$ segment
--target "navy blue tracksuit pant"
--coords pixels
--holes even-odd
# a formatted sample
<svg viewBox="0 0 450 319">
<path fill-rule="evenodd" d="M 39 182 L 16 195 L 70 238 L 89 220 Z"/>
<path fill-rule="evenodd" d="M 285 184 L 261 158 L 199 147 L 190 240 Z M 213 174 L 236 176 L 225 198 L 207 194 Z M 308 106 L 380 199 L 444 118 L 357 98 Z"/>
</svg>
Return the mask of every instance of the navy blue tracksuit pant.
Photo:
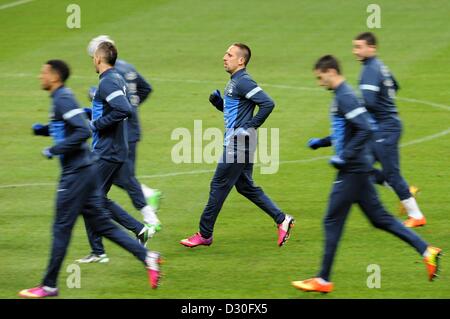
<svg viewBox="0 0 450 319">
<path fill-rule="evenodd" d="M 278 224 L 283 222 L 285 215 L 271 200 L 263 191 L 261 188 L 255 185 L 252 176 L 253 168 L 253 164 L 249 159 L 251 156 L 248 151 L 240 151 L 245 153 L 243 155 L 244 161 L 238 161 L 237 154 L 243 154 L 235 151 L 232 160 L 227 154 L 227 150 L 225 147 L 222 158 L 217 167 L 213 178 L 210 185 L 210 192 L 208 202 L 201 217 L 200 224 L 200 233 L 204 238 L 208 238 L 212 236 L 214 227 L 216 220 L 226 198 L 234 185 L 237 191 L 251 201 L 265 212 Z"/>
<path fill-rule="evenodd" d="M 401 175 L 400 170 L 400 165 L 399 142 L 401 135 L 401 131 L 375 131 L 372 140 L 372 147 L 374 154 L 375 160 L 381 163 L 382 171 L 374 169 L 374 175 L 376 183 L 381 184 L 386 182 L 393 188 L 400 200 L 404 200 L 411 197 L 408 184 Z"/>
<path fill-rule="evenodd" d="M 109 217 L 127 229 L 137 234 L 143 229 L 144 225 L 131 216 L 122 208 L 119 205 L 107 198 L 107 195 L 112 185 L 113 181 L 116 177 L 123 163 L 118 163 L 110 162 L 100 158 L 97 162 L 97 171 L 96 173 L 99 177 L 100 183 L 100 190 L 102 193 L 103 202 L 105 207 L 109 213 Z M 86 228 L 89 241 L 92 249 L 92 253 L 97 255 L 104 254 L 105 252 L 101 237 L 90 227 L 89 223 L 85 223 Z"/>
<path fill-rule="evenodd" d="M 123 164 L 113 182 L 113 184 L 125 190 L 128 194 L 132 202 L 134 207 L 138 210 L 140 210 L 147 205 L 146 199 L 145 198 L 140 184 L 137 180 L 135 176 L 135 172 L 136 152 L 137 142 L 128 142 L 129 148 L 128 157 L 127 161 Z"/>
<path fill-rule="evenodd" d="M 121 229 L 108 217 L 108 213 L 105 209 L 103 203 L 103 196 L 99 188 L 100 184 L 97 173 L 96 164 L 94 164 L 83 168 L 75 173 L 71 174 L 62 175 L 58 187 L 56 203 L 56 212 L 53 227 L 53 234 L 51 254 L 47 271 L 43 280 L 42 284 L 51 287 L 57 287 L 57 278 L 69 244 L 73 227 L 79 214 L 82 213 L 86 223 L 97 236 L 104 236 L 121 246 L 134 255 L 140 260 L 144 262 L 146 257 L 147 250 L 135 240 L 129 236 Z"/>
<path fill-rule="evenodd" d="M 325 246 L 321 270 L 318 276 L 328 281 L 330 277 L 330 273 L 334 258 L 343 230 L 345 222 L 351 207 L 354 203 L 358 204 L 373 226 L 386 231 L 398 237 L 412 246 L 421 254 L 426 251 L 428 244 L 421 239 L 418 235 L 406 227 L 385 210 L 380 201 L 371 180 L 369 173 L 346 173 L 341 171 L 338 174 L 333 186 L 330 196 L 328 210 L 324 219 L 325 237 Z"/>
</svg>

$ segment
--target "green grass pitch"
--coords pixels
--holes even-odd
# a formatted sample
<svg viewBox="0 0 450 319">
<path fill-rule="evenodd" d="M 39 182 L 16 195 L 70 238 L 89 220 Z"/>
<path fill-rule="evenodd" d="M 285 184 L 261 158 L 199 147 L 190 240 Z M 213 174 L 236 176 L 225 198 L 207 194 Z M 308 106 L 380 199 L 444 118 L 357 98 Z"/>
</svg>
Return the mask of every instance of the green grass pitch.
<svg viewBox="0 0 450 319">
<path fill-rule="evenodd" d="M 308 278 L 317 272 L 322 252 L 322 220 L 335 171 L 327 164 L 327 160 L 301 161 L 331 154 L 331 149 L 311 151 L 304 146 L 309 138 L 324 136 L 329 132 L 328 110 L 331 94 L 317 87 L 311 69 L 315 59 L 330 52 L 339 58 L 348 81 L 355 87 L 361 67 L 351 54 L 351 39 L 358 33 L 366 30 L 367 6 L 374 1 L 247 1 L 168 0 L 96 1 L 78 0 L 81 10 L 81 29 L 68 29 L 66 7 L 74 1 L 38 0 L 0 11 L 0 119 L 0 298 L 16 298 L 18 291 L 40 283 L 48 259 L 56 182 L 59 172 L 58 162 L 45 160 L 40 154 L 41 149 L 51 143 L 50 139 L 31 136 L 32 123 L 48 121 L 48 94 L 40 89 L 37 77 L 41 66 L 47 59 L 60 58 L 69 61 L 73 75 L 68 82 L 82 105 L 87 105 L 87 87 L 98 82 L 86 50 L 87 43 L 94 36 L 107 33 L 117 42 L 120 57 L 134 64 L 154 87 L 154 94 L 140 109 L 143 137 L 138 150 L 137 174 L 143 183 L 163 191 L 164 197 L 159 215 L 164 228 L 149 244 L 165 256 L 162 287 L 155 291 L 149 289 L 142 265 L 126 252 L 105 240 L 110 264 L 82 265 L 81 289 L 68 289 L 66 266 L 89 252 L 83 223 L 78 219 L 59 281 L 62 298 L 440 298 L 450 298 L 450 258 L 443 256 L 440 280 L 428 283 L 424 265 L 414 250 L 392 236 L 372 228 L 357 207 L 352 209 L 333 269 L 334 292 L 328 295 L 308 294 L 295 290 L 289 282 Z M 380 41 L 380 56 L 400 81 L 398 106 L 404 125 L 401 154 L 402 171 L 407 181 L 420 187 L 419 205 L 428 218 L 428 225 L 416 231 L 432 244 L 450 252 L 449 148 L 450 92 L 448 88 L 450 33 L 448 26 L 449 1 L 380 1 L 382 28 L 374 30 Z M 171 160 L 171 132 L 178 127 L 193 129 L 194 120 L 203 120 L 203 127 L 223 127 L 223 116 L 208 104 L 208 95 L 213 89 L 224 87 L 229 77 L 222 68 L 222 57 L 229 44 L 236 41 L 248 43 L 254 52 L 248 70 L 259 83 L 274 99 L 277 107 L 263 127 L 280 129 L 280 168 L 275 175 L 263 175 L 255 168 L 255 180 L 283 210 L 295 216 L 297 224 L 288 243 L 281 249 L 276 246 L 276 227 L 265 214 L 233 190 L 226 202 L 216 225 L 214 244 L 208 248 L 187 249 L 177 242 L 197 230 L 199 218 L 207 198 L 214 164 L 174 164 Z M 370 263 L 381 266 L 381 289 L 369 289 L 366 284 Z M 390 211 L 397 215 L 398 200 L 393 192 L 378 187 L 383 202 Z M 123 190 L 113 188 L 110 196 L 140 219 Z M 14 0 L 0 0 L 1 6 Z"/>
</svg>

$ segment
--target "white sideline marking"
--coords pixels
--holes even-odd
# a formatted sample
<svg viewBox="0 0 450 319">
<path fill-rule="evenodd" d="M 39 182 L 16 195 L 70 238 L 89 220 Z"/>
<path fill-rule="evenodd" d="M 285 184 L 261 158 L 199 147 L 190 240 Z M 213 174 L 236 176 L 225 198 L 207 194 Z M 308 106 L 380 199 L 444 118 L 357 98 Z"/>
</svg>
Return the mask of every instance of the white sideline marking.
<svg viewBox="0 0 450 319">
<path fill-rule="evenodd" d="M 409 98 L 400 97 L 396 97 L 397 100 L 399 100 L 407 102 L 418 103 L 431 106 L 434 107 L 439 108 L 450 111 L 450 106 L 445 105 L 427 101 L 415 99 Z"/>
<path fill-rule="evenodd" d="M 209 169 L 207 170 L 196 170 L 181 172 L 175 172 L 163 174 L 145 175 L 137 176 L 138 179 L 145 179 L 160 178 L 181 176 L 188 175 L 195 175 L 205 173 L 211 173 L 215 171 L 215 169 Z M 418 139 L 401 144 L 400 147 L 405 147 L 421 143 L 435 139 L 441 137 L 450 133 L 450 128 L 449 128 L 441 132 Z M 0 189 L 13 188 L 25 187 L 44 186 L 54 186 L 56 183 L 26 183 L 24 184 L 18 184 L 0 185 Z M 322 156 L 306 159 L 294 160 L 280 161 L 279 164 L 297 164 L 313 162 L 315 161 L 329 159 L 331 156 Z M 255 164 L 255 168 L 261 166 L 261 164 Z"/>
<path fill-rule="evenodd" d="M 187 83 L 200 84 L 223 84 L 223 81 L 213 80 L 205 80 L 183 79 L 175 79 L 154 77 L 150 79 L 150 81 L 169 82 Z M 292 90 L 307 91 L 325 92 L 322 88 L 308 87 L 288 85 L 272 84 L 268 83 L 259 83 L 261 86 Z M 394 99 L 401 101 L 422 104 L 450 111 L 450 106 L 446 105 L 418 99 L 402 97 L 397 97 Z M 36 74 L 24 73 L 17 73 L 11 74 L 5 73 L 1 73 L 0 78 L 15 78 L 32 77 L 36 77 Z M 90 76 L 77 75 L 73 75 L 72 78 L 89 79 L 94 79 L 94 77 Z"/>
<path fill-rule="evenodd" d="M 401 144 L 401 147 L 403 147 L 421 143 L 424 142 L 446 135 L 450 133 L 450 128 L 448 128 L 448 129 L 438 133 L 431 135 L 418 139 Z"/>
<path fill-rule="evenodd" d="M 6 9 L 17 6 L 19 5 L 28 3 L 33 1 L 35 0 L 21 0 L 19 1 L 18 1 L 6 4 L 0 6 L 0 10 Z"/>
</svg>

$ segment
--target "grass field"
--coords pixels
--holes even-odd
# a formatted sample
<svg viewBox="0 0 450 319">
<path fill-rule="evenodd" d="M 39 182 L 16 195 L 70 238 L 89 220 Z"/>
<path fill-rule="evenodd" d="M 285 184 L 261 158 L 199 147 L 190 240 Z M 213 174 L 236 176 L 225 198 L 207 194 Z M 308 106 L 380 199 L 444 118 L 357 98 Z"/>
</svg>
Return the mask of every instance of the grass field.
<svg viewBox="0 0 450 319">
<path fill-rule="evenodd" d="M 120 57 L 134 64 L 154 87 L 154 93 L 140 111 L 144 137 L 139 146 L 137 172 L 143 183 L 162 190 L 164 194 L 160 215 L 164 228 L 150 243 L 151 247 L 162 252 L 165 258 L 163 284 L 157 291 L 150 291 L 141 265 L 130 255 L 109 242 L 105 245 L 111 260 L 109 264 L 82 265 L 81 289 L 66 288 L 67 266 L 89 252 L 83 223 L 78 220 L 60 278 L 61 298 L 450 298 L 450 257 L 442 260 L 443 275 L 433 283 L 427 282 L 425 268 L 415 251 L 392 236 L 372 228 L 357 207 L 352 210 L 337 257 L 332 278 L 337 289 L 330 295 L 305 294 L 294 289 L 289 283 L 315 275 L 320 263 L 323 235 L 321 225 L 334 172 L 325 159 L 302 161 L 332 154 L 330 149 L 311 151 L 304 146 L 309 137 L 324 136 L 329 133 L 328 110 L 331 94 L 317 87 L 310 68 L 316 58 L 327 53 L 335 54 L 341 61 L 348 81 L 356 87 L 360 66 L 351 53 L 351 38 L 366 29 L 367 7 L 373 1 L 220 1 L 194 0 L 77 1 L 81 8 L 81 29 L 68 29 L 66 7 L 71 1 L 37 0 L 0 11 L 0 102 L 0 298 L 15 298 L 18 291 L 39 283 L 48 259 L 56 182 L 59 174 L 58 162 L 45 160 L 40 154 L 41 149 L 51 143 L 49 139 L 31 136 L 32 123 L 48 121 L 48 94 L 40 89 L 37 77 L 42 63 L 51 58 L 62 58 L 70 63 L 73 74 L 68 83 L 82 104 L 87 105 L 87 87 L 98 82 L 85 47 L 91 38 L 106 33 L 117 42 Z M 395 74 L 401 85 L 398 104 L 404 127 L 401 165 L 405 179 L 423 189 L 418 199 L 429 225 L 416 231 L 431 243 L 450 251 L 449 143 L 450 95 L 448 78 L 450 49 L 449 1 L 411 1 L 376 1 L 381 6 L 382 28 L 375 30 L 380 40 L 380 56 Z M 264 127 L 280 129 L 280 167 L 276 174 L 264 175 L 255 169 L 255 179 L 283 210 L 295 216 L 298 221 L 289 242 L 281 249 L 276 246 L 276 227 L 265 214 L 233 190 L 225 204 L 216 225 L 214 244 L 208 248 L 187 249 L 177 242 L 197 230 L 199 218 L 207 198 L 214 164 L 173 164 L 170 151 L 176 142 L 170 139 L 172 131 L 179 127 L 193 128 L 194 120 L 203 120 L 203 128 L 224 126 L 222 115 L 209 105 L 208 96 L 213 89 L 225 87 L 228 77 L 222 66 L 222 57 L 228 45 L 236 41 L 247 42 L 254 52 L 248 70 L 278 104 Z M 381 268 L 381 289 L 369 289 L 366 285 L 368 264 L 378 264 Z M 378 188 L 385 206 L 396 215 L 399 201 L 392 191 Z M 139 219 L 126 194 L 114 188 L 109 195 Z M 14 0 L 0 0 L 1 6 Z"/>
</svg>

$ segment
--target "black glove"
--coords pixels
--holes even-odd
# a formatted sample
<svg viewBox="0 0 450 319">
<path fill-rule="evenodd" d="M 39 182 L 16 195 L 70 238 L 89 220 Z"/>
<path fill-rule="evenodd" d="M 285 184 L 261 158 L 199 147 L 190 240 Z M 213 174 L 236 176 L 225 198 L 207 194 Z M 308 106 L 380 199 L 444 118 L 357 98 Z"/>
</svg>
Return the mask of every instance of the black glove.
<svg viewBox="0 0 450 319">
<path fill-rule="evenodd" d="M 223 108 L 223 100 L 221 96 L 221 94 L 219 90 L 216 90 L 212 92 L 212 93 L 209 97 L 209 99 L 210 103 L 216 107 Z"/>
</svg>

